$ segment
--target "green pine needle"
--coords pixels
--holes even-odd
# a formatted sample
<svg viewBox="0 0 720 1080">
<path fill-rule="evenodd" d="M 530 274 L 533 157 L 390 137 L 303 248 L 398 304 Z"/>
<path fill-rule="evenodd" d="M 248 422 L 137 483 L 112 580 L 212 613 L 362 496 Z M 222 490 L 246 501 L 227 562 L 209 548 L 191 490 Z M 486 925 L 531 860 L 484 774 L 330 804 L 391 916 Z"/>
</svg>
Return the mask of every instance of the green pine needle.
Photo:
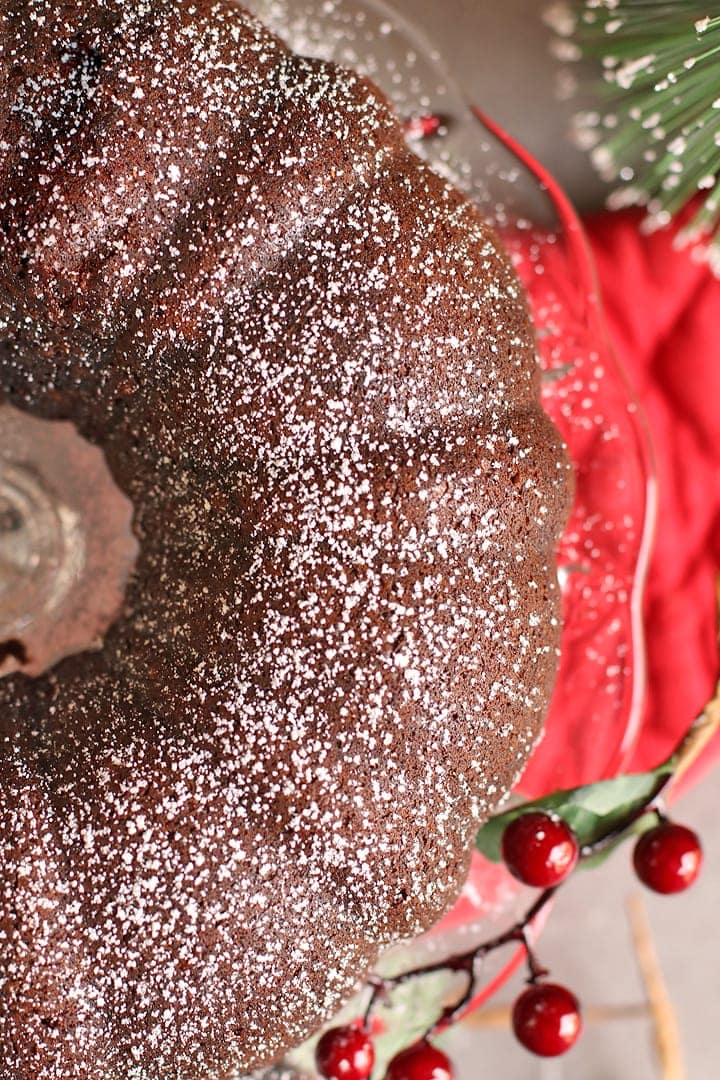
<svg viewBox="0 0 720 1080">
<path fill-rule="evenodd" d="M 720 2 L 713 0 L 568 0 L 553 4 L 546 13 L 547 23 L 565 39 L 557 53 L 566 59 L 593 56 L 602 63 L 601 108 L 576 117 L 577 142 L 591 150 L 593 163 L 604 178 L 624 183 L 609 199 L 611 207 L 637 203 L 647 208 L 646 226 L 650 229 L 664 226 L 700 192 L 694 215 L 677 240 L 681 245 L 692 243 L 720 276 Z M 636 165 L 639 147 L 642 151 L 641 165 Z"/>
</svg>

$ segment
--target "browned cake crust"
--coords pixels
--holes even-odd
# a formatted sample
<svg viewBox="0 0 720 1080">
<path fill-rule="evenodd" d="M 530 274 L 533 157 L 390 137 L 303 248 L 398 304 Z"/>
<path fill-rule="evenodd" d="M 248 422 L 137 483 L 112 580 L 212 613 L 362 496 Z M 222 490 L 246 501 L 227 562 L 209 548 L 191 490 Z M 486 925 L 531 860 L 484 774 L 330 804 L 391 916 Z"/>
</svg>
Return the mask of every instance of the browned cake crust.
<svg viewBox="0 0 720 1080">
<path fill-rule="evenodd" d="M 0 682 L 0 1077 L 4 1080 L 207 1080 L 274 1060 L 333 1013 L 387 943 L 427 928 L 451 905 L 464 879 L 474 830 L 513 782 L 535 743 L 553 683 L 559 634 L 553 552 L 567 503 L 567 470 L 556 433 L 540 409 L 532 337 L 518 281 L 475 209 L 411 155 L 380 93 L 357 75 L 296 57 L 231 0 L 0 0 L 0 396 L 38 416 L 71 418 L 85 437 L 102 446 L 116 481 L 134 502 L 141 553 L 124 612 L 101 652 L 68 659 L 39 680 L 16 675 Z"/>
</svg>

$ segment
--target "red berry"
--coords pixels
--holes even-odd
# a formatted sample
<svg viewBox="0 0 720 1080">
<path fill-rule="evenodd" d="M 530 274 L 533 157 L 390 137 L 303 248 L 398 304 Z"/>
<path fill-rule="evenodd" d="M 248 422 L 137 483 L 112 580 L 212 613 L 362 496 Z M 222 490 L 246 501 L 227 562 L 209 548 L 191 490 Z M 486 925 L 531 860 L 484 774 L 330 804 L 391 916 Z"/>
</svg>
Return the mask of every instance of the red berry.
<svg viewBox="0 0 720 1080">
<path fill-rule="evenodd" d="M 561 1055 L 572 1047 L 581 1033 L 582 1025 L 578 1000 L 571 992 L 559 985 L 539 983 L 531 986 L 521 994 L 514 1005 L 512 1019 L 515 1036 L 524 1047 L 536 1055 L 548 1057 Z"/>
<path fill-rule="evenodd" d="M 426 1041 L 424 1039 L 398 1054 L 389 1064 L 386 1075 L 386 1080 L 453 1080 L 454 1074 L 452 1066 L 446 1055 Z"/>
<path fill-rule="evenodd" d="M 577 862 L 579 854 L 578 842 L 571 828 L 563 819 L 538 811 L 530 811 L 519 816 L 506 827 L 502 840 L 502 856 L 509 870 L 517 879 L 527 885 L 546 888 L 559 884 L 571 873 Z"/>
<path fill-rule="evenodd" d="M 438 133 L 443 123 L 442 119 L 439 115 L 433 114 L 426 114 L 428 115 L 416 116 L 410 118 L 405 121 L 405 133 L 407 138 L 413 140 L 421 140 L 429 138 Z"/>
<path fill-rule="evenodd" d="M 700 871 L 702 862 L 702 848 L 698 837 L 690 828 L 665 822 L 641 835 L 634 848 L 633 861 L 637 875 L 646 886 L 659 893 L 666 894 L 681 892 L 694 883 Z"/>
<path fill-rule="evenodd" d="M 371 1075 L 374 1064 L 374 1047 L 369 1034 L 360 1027 L 347 1026 L 328 1030 L 321 1038 L 316 1049 L 316 1060 L 318 1071 L 328 1080 L 367 1080 Z"/>
<path fill-rule="evenodd" d="M 428 116 L 422 117 L 411 117 L 405 121 L 405 133 L 408 139 L 419 139 L 430 138 L 437 134 L 443 124 L 443 119 L 432 113 Z"/>
</svg>

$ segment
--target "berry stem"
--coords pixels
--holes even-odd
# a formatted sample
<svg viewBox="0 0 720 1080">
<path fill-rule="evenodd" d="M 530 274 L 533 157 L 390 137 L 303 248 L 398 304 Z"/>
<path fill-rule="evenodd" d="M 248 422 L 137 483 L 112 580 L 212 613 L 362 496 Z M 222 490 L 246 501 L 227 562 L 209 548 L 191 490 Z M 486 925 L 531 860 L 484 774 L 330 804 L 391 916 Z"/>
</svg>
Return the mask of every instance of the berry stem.
<svg viewBox="0 0 720 1080">
<path fill-rule="evenodd" d="M 533 948 L 530 943 L 527 928 L 523 932 L 522 940 L 526 951 L 526 957 L 529 974 L 528 983 L 534 984 L 550 973 L 539 962 Z"/>
<path fill-rule="evenodd" d="M 457 1001 L 443 1010 L 439 1018 L 422 1037 L 427 1039 L 443 1031 L 460 1017 L 475 995 L 483 962 L 486 956 L 504 946 L 516 942 L 522 945 L 526 952 L 531 982 L 535 982 L 547 973 L 539 963 L 531 946 L 528 932 L 532 924 L 551 901 L 559 886 L 553 886 L 543 891 L 529 908 L 523 917 L 506 931 L 470 950 L 449 957 L 435 963 L 407 971 L 392 977 L 373 975 L 368 979 L 371 995 L 364 1017 L 365 1028 L 369 1026 L 373 1010 L 380 999 L 387 997 L 392 990 L 412 979 L 447 971 L 454 973 L 465 973 L 468 977 L 466 990 Z"/>
<path fill-rule="evenodd" d="M 664 816 L 664 805 L 660 797 L 672 779 L 672 774 L 668 774 L 660 778 L 652 796 L 645 804 L 626 817 L 620 824 L 591 843 L 580 847 L 580 861 L 585 860 L 601 853 L 609 848 L 619 839 L 625 835 L 635 822 L 649 813 L 655 813 L 661 821 Z"/>
</svg>

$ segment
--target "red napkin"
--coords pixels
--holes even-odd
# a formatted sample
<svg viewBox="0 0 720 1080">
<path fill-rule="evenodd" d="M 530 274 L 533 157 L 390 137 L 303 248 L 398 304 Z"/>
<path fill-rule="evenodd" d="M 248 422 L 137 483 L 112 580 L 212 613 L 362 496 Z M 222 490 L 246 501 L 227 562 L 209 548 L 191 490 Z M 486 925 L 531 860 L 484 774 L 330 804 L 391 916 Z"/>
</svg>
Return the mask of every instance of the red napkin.
<svg viewBox="0 0 720 1080">
<path fill-rule="evenodd" d="M 611 338 L 617 355 L 642 403 L 650 426 L 659 480 L 659 510 L 657 534 L 648 583 L 646 609 L 649 689 L 646 720 L 631 769 L 649 768 L 667 756 L 713 692 L 718 666 L 715 606 L 715 579 L 720 571 L 720 283 L 705 265 L 695 262 L 687 251 L 673 250 L 674 230 L 664 230 L 645 237 L 640 233 L 637 213 L 604 214 L 585 222 L 597 264 Z M 691 783 L 720 758 L 720 740 L 715 740 L 689 775 Z"/>
</svg>

